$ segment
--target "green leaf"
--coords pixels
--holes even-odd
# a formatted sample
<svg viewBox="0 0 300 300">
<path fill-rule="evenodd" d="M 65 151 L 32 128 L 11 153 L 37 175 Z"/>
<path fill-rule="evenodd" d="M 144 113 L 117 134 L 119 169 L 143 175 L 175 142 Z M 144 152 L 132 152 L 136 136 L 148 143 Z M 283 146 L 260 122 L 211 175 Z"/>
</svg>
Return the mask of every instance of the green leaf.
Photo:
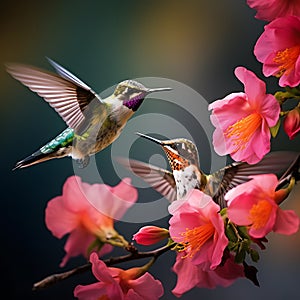
<svg viewBox="0 0 300 300">
<path fill-rule="evenodd" d="M 250 238 L 248 234 L 248 231 L 246 226 L 237 226 L 237 229 L 239 234 L 243 239 L 247 239 L 250 240 Z"/>
<path fill-rule="evenodd" d="M 227 212 L 227 208 L 223 208 L 220 212 L 220 214 L 221 216 L 225 216 Z"/>
<path fill-rule="evenodd" d="M 259 258 L 259 253 L 255 250 L 250 248 L 249 250 L 250 256 L 253 262 L 258 262 L 258 261 L 260 257 Z"/>
<path fill-rule="evenodd" d="M 100 251 L 101 249 L 104 245 L 103 241 L 102 243 L 97 237 L 88 247 L 87 251 L 87 255 L 88 257 L 90 253 L 94 250 Z"/>
<path fill-rule="evenodd" d="M 285 88 L 286 92 L 292 95 L 293 96 L 299 96 L 300 94 L 300 88 L 299 88 L 300 86 L 299 85 L 295 87 L 291 87 L 287 86 Z"/>
<path fill-rule="evenodd" d="M 284 91 L 279 91 L 274 94 L 274 95 L 279 104 L 281 105 L 288 99 L 289 99 L 293 97 L 293 94 L 288 91 L 282 92 Z"/>
<path fill-rule="evenodd" d="M 229 251 L 233 251 L 236 252 L 238 248 L 238 244 L 234 242 L 230 241 L 229 242 L 227 246 Z"/>
<path fill-rule="evenodd" d="M 238 241 L 238 238 L 233 228 L 232 229 L 232 225 L 229 223 L 228 223 L 225 228 L 225 233 L 229 241 L 236 242 Z"/>
<path fill-rule="evenodd" d="M 239 264 L 240 263 L 242 263 L 245 259 L 246 255 L 246 251 L 241 247 L 241 243 L 240 246 L 235 256 L 235 262 Z"/>
<path fill-rule="evenodd" d="M 275 138 L 277 135 L 278 134 L 281 123 L 281 119 L 279 119 L 276 125 L 272 127 L 270 127 L 270 131 L 273 138 Z"/>
</svg>

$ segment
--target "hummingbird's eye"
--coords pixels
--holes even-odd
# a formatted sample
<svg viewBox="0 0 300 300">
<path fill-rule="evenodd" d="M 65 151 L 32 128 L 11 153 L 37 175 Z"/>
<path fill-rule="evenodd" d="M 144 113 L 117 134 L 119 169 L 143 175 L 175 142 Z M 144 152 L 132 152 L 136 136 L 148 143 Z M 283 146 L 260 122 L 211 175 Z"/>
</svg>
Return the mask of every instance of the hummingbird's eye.
<svg viewBox="0 0 300 300">
<path fill-rule="evenodd" d="M 174 144 L 170 144 L 170 147 L 174 150 L 178 151 L 178 148 L 176 143 L 172 143 Z"/>
</svg>

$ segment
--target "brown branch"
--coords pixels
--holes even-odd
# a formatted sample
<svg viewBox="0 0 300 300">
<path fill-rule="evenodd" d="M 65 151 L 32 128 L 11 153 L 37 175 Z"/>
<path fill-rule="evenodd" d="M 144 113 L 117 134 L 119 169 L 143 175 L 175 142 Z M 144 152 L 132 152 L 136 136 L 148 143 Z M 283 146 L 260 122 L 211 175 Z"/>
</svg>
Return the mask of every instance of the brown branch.
<svg viewBox="0 0 300 300">
<path fill-rule="evenodd" d="M 36 283 L 34 283 L 32 290 L 37 290 L 42 289 L 55 284 L 56 283 L 77 274 L 83 273 L 91 269 L 91 265 L 92 264 L 88 263 L 87 264 L 77 267 L 69 271 L 68 271 L 61 273 L 53 274 Z"/>
<path fill-rule="evenodd" d="M 135 251 L 129 254 L 123 256 L 117 257 L 112 257 L 108 259 L 103 260 L 107 266 L 111 266 L 119 263 L 150 257 L 157 258 L 164 253 L 168 251 L 176 245 L 176 243 L 172 243 L 155 250 L 150 251 L 146 252 L 141 252 Z M 33 284 L 33 290 L 39 290 L 50 286 L 55 284 L 60 281 L 64 280 L 74 275 L 83 273 L 91 269 L 91 263 L 89 263 L 80 266 L 68 271 L 61 273 L 53 274 L 45 278 L 38 282 Z"/>
</svg>

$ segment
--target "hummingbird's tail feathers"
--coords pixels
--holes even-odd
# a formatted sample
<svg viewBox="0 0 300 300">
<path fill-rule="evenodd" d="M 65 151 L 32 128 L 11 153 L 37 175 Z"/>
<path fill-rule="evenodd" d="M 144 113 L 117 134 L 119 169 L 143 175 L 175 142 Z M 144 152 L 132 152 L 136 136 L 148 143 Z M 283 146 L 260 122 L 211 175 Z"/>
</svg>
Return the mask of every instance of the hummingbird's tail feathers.
<svg viewBox="0 0 300 300">
<path fill-rule="evenodd" d="M 20 161 L 16 163 L 15 167 L 12 169 L 14 170 L 27 167 L 55 158 L 59 158 L 64 157 L 70 155 L 71 151 L 72 151 L 70 146 L 68 147 L 59 147 L 61 148 L 51 150 L 46 153 L 39 150 L 35 152 L 29 156 Z"/>
<path fill-rule="evenodd" d="M 177 197 L 177 193 L 175 180 L 173 174 L 167 170 L 139 161 L 131 159 L 127 159 L 119 157 L 115 160 L 127 169 L 131 171 L 136 175 L 143 179 L 146 182 L 154 189 L 165 197 L 169 202 L 173 202 Z"/>
<path fill-rule="evenodd" d="M 267 154 L 259 163 L 252 165 L 245 163 L 234 163 L 208 176 L 208 185 L 214 200 L 222 207 L 227 207 L 226 202 L 224 199 L 225 194 L 231 189 L 250 180 L 250 176 L 262 174 L 275 174 L 280 181 L 291 175 L 298 181 L 300 178 L 299 168 L 300 158 L 300 153 L 291 151 L 276 151 Z"/>
<path fill-rule="evenodd" d="M 55 158 L 55 156 L 43 153 L 39 150 L 24 159 L 16 163 L 15 168 L 14 166 L 13 170 L 24 168 L 50 159 Z"/>
</svg>

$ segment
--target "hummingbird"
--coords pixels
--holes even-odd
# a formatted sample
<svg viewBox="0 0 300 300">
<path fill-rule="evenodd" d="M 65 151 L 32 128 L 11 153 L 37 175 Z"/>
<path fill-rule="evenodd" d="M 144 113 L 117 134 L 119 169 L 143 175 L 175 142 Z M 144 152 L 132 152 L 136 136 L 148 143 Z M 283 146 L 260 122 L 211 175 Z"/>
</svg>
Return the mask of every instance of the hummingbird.
<svg viewBox="0 0 300 300">
<path fill-rule="evenodd" d="M 229 190 L 237 186 L 250 180 L 249 176 L 273 173 L 278 177 L 279 181 L 277 189 L 282 187 L 289 182 L 292 176 L 296 180 L 300 180 L 300 152 L 286 151 L 279 151 L 271 152 L 264 157 L 259 163 L 252 165 L 242 162 L 236 162 L 229 164 L 223 168 L 216 171 L 211 174 L 206 174 L 200 169 L 199 156 L 197 146 L 190 140 L 183 138 L 179 138 L 167 140 L 160 140 L 150 136 L 140 133 L 136 133 L 142 137 L 160 145 L 166 154 L 170 166 L 172 171 L 165 170 L 156 166 L 132 159 L 126 160 L 122 158 L 117 159 L 120 163 L 128 169 L 130 169 L 171 202 L 175 200 L 182 199 L 191 189 L 198 189 L 211 196 L 216 203 L 222 208 L 227 206 L 224 197 Z"/>
<path fill-rule="evenodd" d="M 12 63 L 6 65 L 7 71 L 12 77 L 16 79 L 43 98 L 60 116 L 66 124 L 67 128 L 35 152 L 22 160 L 17 162 L 14 169 L 27 167 L 50 159 L 70 156 L 78 163 L 81 168 L 85 167 L 89 162 L 90 156 L 102 150 L 107 147 L 116 140 L 122 131 L 130 117 L 137 111 L 147 95 L 154 92 L 168 91 L 172 88 L 147 88 L 142 84 L 134 80 L 125 80 L 119 83 L 111 95 L 103 99 L 86 84 L 69 71 L 51 59 L 47 58 L 49 62 L 57 73 L 44 70 L 28 65 Z"/>
</svg>

